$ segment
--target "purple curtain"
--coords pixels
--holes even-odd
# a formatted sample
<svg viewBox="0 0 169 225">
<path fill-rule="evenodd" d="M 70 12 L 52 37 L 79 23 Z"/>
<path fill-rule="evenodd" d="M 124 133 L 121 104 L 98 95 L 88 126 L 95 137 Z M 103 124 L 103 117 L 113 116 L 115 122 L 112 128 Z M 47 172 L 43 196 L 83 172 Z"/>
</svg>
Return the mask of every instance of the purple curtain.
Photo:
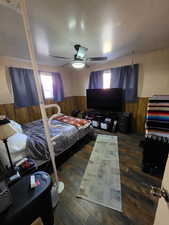
<svg viewBox="0 0 169 225">
<path fill-rule="evenodd" d="M 137 100 L 137 96 L 138 78 L 139 65 L 135 64 L 133 65 L 129 65 L 121 67 L 113 68 L 111 70 L 111 81 L 110 88 L 122 88 L 124 91 L 124 97 L 125 101 L 129 102 L 133 102 Z"/>
<path fill-rule="evenodd" d="M 54 72 L 52 73 L 53 85 L 53 91 L 54 101 L 59 102 L 59 101 L 63 101 L 64 99 L 64 95 L 63 84 L 60 74 L 56 72 Z"/>
<path fill-rule="evenodd" d="M 17 108 L 18 107 L 23 107 L 37 105 L 39 104 L 39 102 L 36 87 L 34 78 L 33 73 L 33 71 L 29 69 L 18 68 L 10 67 L 9 70 L 10 77 L 11 79 L 14 97 L 14 102 Z"/>
<path fill-rule="evenodd" d="M 89 89 L 98 89 L 103 88 L 103 72 L 105 71 L 95 71 L 90 73 L 89 85 Z"/>
</svg>

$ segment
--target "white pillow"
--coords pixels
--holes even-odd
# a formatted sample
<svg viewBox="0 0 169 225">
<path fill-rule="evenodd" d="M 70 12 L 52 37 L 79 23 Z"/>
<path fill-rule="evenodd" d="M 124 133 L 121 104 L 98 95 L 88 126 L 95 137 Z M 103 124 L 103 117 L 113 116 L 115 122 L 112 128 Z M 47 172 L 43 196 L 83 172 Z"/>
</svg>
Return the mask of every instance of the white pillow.
<svg viewBox="0 0 169 225">
<path fill-rule="evenodd" d="M 26 149 L 27 136 L 25 134 L 21 133 L 16 133 L 16 134 L 8 138 L 8 142 L 7 142 L 11 156 L 13 162 L 17 161 L 18 160 L 23 157 L 26 153 L 25 149 Z M 5 165 L 9 165 L 9 161 L 6 149 L 4 144 L 3 141 L 0 141 L 0 158 L 4 166 Z"/>
<path fill-rule="evenodd" d="M 27 135 L 26 135 L 22 133 L 16 133 L 16 134 L 8 138 L 8 145 L 10 153 L 18 152 L 26 148 Z"/>
<path fill-rule="evenodd" d="M 23 130 L 21 125 L 15 121 L 11 120 L 10 121 L 10 125 L 19 133 L 23 133 Z"/>
</svg>

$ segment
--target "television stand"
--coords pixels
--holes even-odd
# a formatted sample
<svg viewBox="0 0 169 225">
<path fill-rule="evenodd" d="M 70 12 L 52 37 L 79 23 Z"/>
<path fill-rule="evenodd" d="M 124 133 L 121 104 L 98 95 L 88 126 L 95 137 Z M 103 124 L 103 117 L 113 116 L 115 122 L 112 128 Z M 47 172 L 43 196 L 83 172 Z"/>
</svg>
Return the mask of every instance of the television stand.
<svg viewBox="0 0 169 225">
<path fill-rule="evenodd" d="M 112 131 L 116 131 L 117 129 L 118 117 L 119 113 L 115 112 L 106 111 L 94 110 L 90 110 L 85 113 L 85 118 L 92 121 L 92 126 L 95 128 L 97 128 L 105 130 L 112 132 Z"/>
<path fill-rule="evenodd" d="M 99 110 L 87 110 L 89 111 L 85 112 L 85 119 L 91 120 L 92 124 L 93 127 L 111 132 L 116 132 L 118 129 L 120 132 L 127 133 L 130 131 L 131 127 L 131 113 L 123 112 L 102 111 Z"/>
</svg>

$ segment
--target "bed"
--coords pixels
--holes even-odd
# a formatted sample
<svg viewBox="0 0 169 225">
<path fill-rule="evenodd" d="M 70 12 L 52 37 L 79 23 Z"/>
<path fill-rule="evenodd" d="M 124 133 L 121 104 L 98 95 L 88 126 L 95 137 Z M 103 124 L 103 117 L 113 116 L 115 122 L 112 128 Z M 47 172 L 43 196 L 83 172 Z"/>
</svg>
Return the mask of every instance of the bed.
<svg viewBox="0 0 169 225">
<path fill-rule="evenodd" d="M 11 122 L 16 130 L 17 127 L 17 135 L 9 138 L 8 141 L 9 148 L 12 156 L 13 161 L 16 161 L 25 156 L 30 156 L 34 159 L 38 161 L 49 161 L 50 157 L 46 140 L 43 124 L 42 120 L 38 120 L 26 124 L 22 126 L 12 120 Z M 93 130 L 89 122 L 83 126 L 77 127 L 73 125 L 57 120 L 53 120 L 53 124 L 60 126 L 56 128 L 50 128 L 50 133 L 52 137 L 56 136 L 54 140 L 56 144 L 54 146 L 54 150 L 56 157 L 61 154 L 67 150 L 77 142 L 88 134 L 93 135 Z M 0 154 L 1 161 L 6 165 L 8 160 L 6 156 Z M 2 142 L 0 148 L 2 148 Z M 17 142 L 17 147 L 15 146 Z M 0 151 L 1 152 L 6 152 L 4 151 Z"/>
</svg>

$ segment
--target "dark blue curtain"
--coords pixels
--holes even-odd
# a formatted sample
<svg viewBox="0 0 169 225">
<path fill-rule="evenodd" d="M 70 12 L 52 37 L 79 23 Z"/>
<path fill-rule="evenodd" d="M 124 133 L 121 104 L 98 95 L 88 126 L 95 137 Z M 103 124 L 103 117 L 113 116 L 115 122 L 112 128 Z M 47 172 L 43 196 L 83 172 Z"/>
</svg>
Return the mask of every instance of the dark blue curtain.
<svg viewBox="0 0 169 225">
<path fill-rule="evenodd" d="M 33 73 L 33 71 L 29 69 L 18 68 L 10 67 L 9 70 L 14 96 L 14 102 L 17 108 L 18 107 L 23 107 L 37 105 L 39 104 L 39 102 L 36 87 L 34 78 Z"/>
<path fill-rule="evenodd" d="M 60 74 L 56 72 L 54 72 L 52 73 L 53 83 L 53 91 L 54 101 L 58 102 L 59 101 L 63 101 L 64 99 L 64 95 L 63 84 Z"/>
<path fill-rule="evenodd" d="M 95 71 L 90 73 L 89 85 L 89 89 L 96 89 L 103 88 L 103 72 L 105 71 Z"/>
<path fill-rule="evenodd" d="M 110 88 L 122 88 L 124 91 L 124 97 L 125 101 L 129 102 L 133 102 L 137 100 L 137 96 L 138 78 L 139 65 L 135 64 L 133 65 L 129 65 L 121 67 L 113 68 L 111 70 L 111 83 Z"/>
</svg>

